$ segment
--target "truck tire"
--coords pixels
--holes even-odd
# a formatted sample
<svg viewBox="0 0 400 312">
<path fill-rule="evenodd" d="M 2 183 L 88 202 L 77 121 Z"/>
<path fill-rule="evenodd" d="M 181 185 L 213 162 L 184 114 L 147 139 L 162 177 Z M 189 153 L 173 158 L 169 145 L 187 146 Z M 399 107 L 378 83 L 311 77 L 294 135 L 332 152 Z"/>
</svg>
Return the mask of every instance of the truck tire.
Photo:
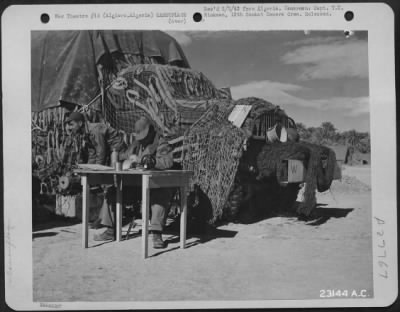
<svg viewBox="0 0 400 312">
<path fill-rule="evenodd" d="M 298 183 L 291 183 L 284 186 L 280 186 L 279 193 L 279 207 L 281 212 L 294 212 L 295 210 L 295 205 L 300 188 L 300 184 Z"/>
<path fill-rule="evenodd" d="M 243 193 L 243 188 L 241 184 L 236 182 L 235 182 L 232 188 L 228 198 L 227 203 L 225 210 L 225 215 L 227 220 L 230 221 L 235 221 L 237 218 L 239 214 L 240 208 L 242 204 L 244 194 Z"/>
</svg>

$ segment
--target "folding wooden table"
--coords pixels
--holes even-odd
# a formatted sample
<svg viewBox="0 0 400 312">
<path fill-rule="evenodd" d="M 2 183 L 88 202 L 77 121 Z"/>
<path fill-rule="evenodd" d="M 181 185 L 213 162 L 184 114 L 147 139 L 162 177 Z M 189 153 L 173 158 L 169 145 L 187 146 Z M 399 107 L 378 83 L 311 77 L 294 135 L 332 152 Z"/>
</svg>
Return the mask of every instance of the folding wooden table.
<svg viewBox="0 0 400 312">
<path fill-rule="evenodd" d="M 116 185 L 116 240 L 121 242 L 122 234 L 122 189 L 124 185 L 131 186 L 142 186 L 142 250 L 144 258 L 148 258 L 148 237 L 150 198 L 150 189 L 168 187 L 166 188 L 176 187 L 180 187 L 181 205 L 180 228 L 180 247 L 185 249 L 186 237 L 187 209 L 187 193 L 189 184 L 189 180 L 192 175 L 192 171 L 180 170 L 143 170 L 139 169 L 119 170 L 113 170 L 76 169 L 73 171 L 81 176 L 81 183 L 83 187 L 82 204 L 82 217 L 83 231 L 82 242 L 83 248 L 88 248 L 88 210 L 90 206 L 89 185 L 108 184 L 112 184 Z"/>
</svg>

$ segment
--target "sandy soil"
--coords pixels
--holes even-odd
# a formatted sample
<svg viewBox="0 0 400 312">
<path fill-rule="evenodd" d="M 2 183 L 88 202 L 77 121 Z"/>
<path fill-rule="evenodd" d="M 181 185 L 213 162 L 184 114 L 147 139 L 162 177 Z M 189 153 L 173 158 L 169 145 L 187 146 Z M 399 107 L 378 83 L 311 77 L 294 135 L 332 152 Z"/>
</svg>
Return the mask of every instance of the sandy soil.
<svg viewBox="0 0 400 312">
<path fill-rule="evenodd" d="M 369 188 L 354 178 L 346 180 L 365 187 L 355 187 L 335 181 L 330 191 L 318 195 L 317 219 L 310 221 L 300 221 L 295 217 L 274 217 L 251 224 L 227 224 L 206 235 L 196 236 L 189 235 L 188 248 L 179 250 L 179 237 L 174 233 L 163 235 L 169 242 L 168 248 L 163 251 L 152 249 L 150 241 L 150 258 L 143 261 L 141 251 L 141 237 L 136 237 L 119 243 L 115 242 L 99 244 L 91 240 L 94 234 L 103 230 L 90 230 L 90 249 L 81 249 L 81 224 L 54 224 L 33 233 L 33 285 L 34 301 L 155 301 L 176 300 L 317 299 L 323 289 L 367 291 L 369 297 L 373 295 L 371 224 L 371 201 Z M 363 168 L 361 179 L 369 174 L 369 168 Z"/>
<path fill-rule="evenodd" d="M 343 166 L 342 170 L 342 174 L 348 176 L 353 177 L 351 176 L 355 177 L 362 182 L 367 185 L 371 186 L 371 172 L 370 167 L 366 166 Z"/>
</svg>

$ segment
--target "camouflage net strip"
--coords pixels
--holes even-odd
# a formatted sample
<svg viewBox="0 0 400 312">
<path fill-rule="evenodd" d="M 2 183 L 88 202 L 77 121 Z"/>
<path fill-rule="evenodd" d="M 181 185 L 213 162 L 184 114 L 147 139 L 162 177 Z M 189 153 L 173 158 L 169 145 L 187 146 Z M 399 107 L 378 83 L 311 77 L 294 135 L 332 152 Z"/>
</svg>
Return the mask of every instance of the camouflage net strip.
<svg viewBox="0 0 400 312">
<path fill-rule="evenodd" d="M 302 142 L 297 144 L 302 144 L 308 148 L 310 152 L 305 179 L 305 187 L 303 196 L 303 200 L 297 209 L 297 213 L 309 216 L 315 207 L 316 201 L 316 190 L 323 192 L 330 188 L 333 178 L 336 161 L 335 155 L 333 151 L 325 147 L 309 143 Z"/>
<path fill-rule="evenodd" d="M 80 158 L 82 143 L 82 139 L 80 136 L 72 137 L 66 134 L 64 122 L 68 110 L 62 107 L 57 107 L 44 110 L 40 112 L 32 112 L 31 116 L 32 126 L 32 153 L 33 175 L 39 178 L 42 182 L 42 192 L 47 193 L 56 194 L 58 183 L 58 177 L 68 172 L 71 168 Z"/>
<path fill-rule="evenodd" d="M 228 116 L 234 106 L 231 101 L 226 100 L 222 100 L 209 109 L 188 131 L 184 139 L 184 145 L 188 147 L 188 151 L 184 157 L 183 166 L 184 169 L 193 171 L 194 175 L 191 181 L 191 189 L 196 185 L 206 194 L 210 201 L 213 209 L 213 218 L 208 222 L 213 223 L 222 216 L 224 207 L 234 181 L 243 148 L 243 143 L 247 136 L 242 130 L 232 125 L 228 120 Z"/>
</svg>

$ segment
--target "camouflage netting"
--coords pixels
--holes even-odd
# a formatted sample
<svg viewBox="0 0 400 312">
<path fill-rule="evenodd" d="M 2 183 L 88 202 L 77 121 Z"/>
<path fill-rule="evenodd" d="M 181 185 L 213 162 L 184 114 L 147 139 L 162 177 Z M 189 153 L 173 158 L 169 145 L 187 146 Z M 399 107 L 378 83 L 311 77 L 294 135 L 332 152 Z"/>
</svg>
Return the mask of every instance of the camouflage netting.
<svg viewBox="0 0 400 312">
<path fill-rule="evenodd" d="M 68 172 L 71 168 L 81 157 L 82 138 L 78 136 L 73 137 L 66 135 L 65 126 L 63 122 L 68 109 L 61 107 L 47 109 L 39 112 L 32 112 L 31 121 L 32 119 L 32 163 L 33 175 L 40 179 L 41 183 L 41 193 L 56 194 L 58 183 L 58 177 Z"/>
<path fill-rule="evenodd" d="M 240 99 L 235 102 L 235 105 L 251 105 L 252 108 L 244 123 L 241 128 L 245 131 L 254 135 L 261 135 L 261 133 L 265 133 L 269 125 L 272 126 L 274 125 L 277 117 L 281 118 L 286 128 L 291 127 L 290 120 L 287 116 L 285 112 L 280 107 L 262 99 L 254 97 L 250 97 L 246 98 Z M 264 114 L 267 114 L 268 121 L 264 124 L 262 124 L 262 121 L 259 117 Z M 258 133 L 254 133 L 254 128 L 258 129 Z"/>
<path fill-rule="evenodd" d="M 223 92 L 215 88 L 209 80 L 201 73 L 193 70 L 170 66 L 152 64 L 146 65 L 129 66 L 120 72 L 105 92 L 104 105 L 105 118 L 114 127 L 128 134 L 133 133 L 135 121 L 145 114 L 155 123 L 157 129 L 167 137 L 173 138 L 183 135 L 184 131 L 198 119 L 212 104 L 226 96 Z"/>
<path fill-rule="evenodd" d="M 290 159 L 294 159 L 301 160 L 306 168 L 304 197 L 303 200 L 297 208 L 297 213 L 308 216 L 314 208 L 315 200 L 315 191 L 323 192 L 329 189 L 332 182 L 336 161 L 335 155 L 333 151 L 325 147 L 303 142 L 297 143 L 273 143 L 264 145 L 261 151 L 257 156 L 257 168 L 259 172 L 259 179 L 273 175 L 277 177 L 277 182 L 283 182 L 282 173 L 286 171 L 282 168 L 284 164 L 283 160 Z"/>
<path fill-rule="evenodd" d="M 227 202 L 236 180 L 240 184 L 253 183 L 267 178 L 278 181 L 285 188 L 282 173 L 285 159 L 297 159 L 302 161 L 306 168 L 306 174 L 305 178 L 306 186 L 303 201 L 297 209 L 300 214 L 309 215 L 315 205 L 315 190 L 323 191 L 328 190 L 332 181 L 336 159 L 333 152 L 329 148 L 302 142 L 273 143 L 257 139 L 253 139 L 254 129 L 260 129 L 260 118 L 271 118 L 264 114 L 279 115 L 287 125 L 290 121 L 285 113 L 273 104 L 257 98 L 247 98 L 236 101 L 220 101 L 210 108 L 187 132 L 184 139 L 184 145 L 189 148 L 183 160 L 184 169 L 193 170 L 192 189 L 195 189 L 195 184 L 206 195 L 212 206 L 213 214 L 209 222 L 212 223 L 221 218 L 234 216 L 237 212 L 237 207 L 229 206 Z M 251 105 L 252 108 L 240 129 L 232 125 L 228 117 L 235 105 Z M 250 146 L 244 149 L 250 141 Z M 261 129 L 262 133 L 267 129 Z M 252 171 L 247 169 L 253 167 Z"/>
<path fill-rule="evenodd" d="M 102 82 L 109 85 L 103 88 L 97 99 L 87 105 L 66 107 L 56 107 L 37 112 L 32 112 L 32 156 L 34 168 L 34 175 L 39 177 L 46 185 L 45 192 L 54 193 L 57 189 L 57 177 L 68 172 L 79 159 L 82 143 L 79 137 L 72 138 L 66 134 L 63 121 L 71 110 L 78 110 L 84 112 L 88 121 L 93 122 L 105 122 L 119 130 L 126 144 L 131 144 L 134 138 L 133 134 L 135 121 L 144 115 L 148 116 L 154 123 L 159 131 L 163 133 L 169 140 L 183 135 L 185 130 L 201 117 L 203 113 L 217 101 L 230 97 L 229 91 L 216 89 L 213 85 L 202 73 L 189 69 L 173 66 L 156 64 L 149 59 L 139 60 L 150 64 L 133 64 L 137 59 L 132 56 L 125 58 L 128 63 L 118 64 L 126 67 L 116 74 L 103 66 L 101 73 Z M 180 150 L 177 154 L 177 161 L 182 160 L 181 149 L 182 141 L 172 146 Z"/>
<path fill-rule="evenodd" d="M 188 131 L 184 139 L 184 145 L 188 147 L 188 151 L 185 155 L 183 163 L 183 168 L 187 170 L 192 170 L 194 175 L 191 181 L 191 187 L 193 191 L 195 184 L 206 194 L 211 203 L 213 211 L 213 218 L 208 222 L 213 223 L 222 216 L 224 207 L 233 183 L 239 162 L 242 154 L 243 144 L 247 136 L 242 130 L 234 126 L 228 119 L 228 117 L 234 106 L 233 102 L 228 100 L 221 100 L 209 109 Z"/>
<path fill-rule="evenodd" d="M 235 180 L 238 176 L 238 168 L 240 163 L 244 163 L 242 159 L 244 143 L 254 134 L 254 127 L 257 132 L 267 131 L 260 124 L 261 120 L 258 118 L 265 113 L 270 113 L 271 123 L 274 123 L 275 113 L 283 117 L 287 115 L 276 106 L 264 100 L 257 98 L 251 97 L 235 101 L 219 101 L 206 112 L 187 132 L 184 139 L 184 145 L 189 147 L 184 159 L 183 164 L 184 169 L 193 170 L 194 174 L 192 181 L 192 190 L 196 186 L 206 195 L 212 206 L 212 217 L 209 222 L 214 223 L 218 220 L 234 214 L 235 207 L 227 205 L 228 199 L 233 187 Z M 234 126 L 228 119 L 229 114 L 231 113 L 235 105 L 249 105 L 252 107 L 241 128 Z M 289 121 L 284 120 L 285 124 Z"/>
<path fill-rule="evenodd" d="M 70 138 L 65 132 L 63 122 L 67 113 L 76 110 L 84 112 L 89 122 L 102 122 L 110 124 L 119 130 L 127 144 L 131 143 L 134 123 L 142 114 L 150 117 L 164 134 L 173 138 L 180 135 L 207 110 L 214 100 L 231 97 L 229 89 L 219 90 L 201 73 L 189 69 L 189 64 L 181 48 L 174 38 L 160 31 L 87 30 L 89 31 L 62 31 L 58 32 L 38 31 L 32 33 L 32 58 L 36 60 L 32 66 L 32 142 L 33 176 L 40 178 L 45 193 L 55 193 L 58 176 L 69 171 L 79 158 L 82 143 L 80 138 Z M 64 49 L 65 45 L 69 47 L 68 51 Z"/>
</svg>

